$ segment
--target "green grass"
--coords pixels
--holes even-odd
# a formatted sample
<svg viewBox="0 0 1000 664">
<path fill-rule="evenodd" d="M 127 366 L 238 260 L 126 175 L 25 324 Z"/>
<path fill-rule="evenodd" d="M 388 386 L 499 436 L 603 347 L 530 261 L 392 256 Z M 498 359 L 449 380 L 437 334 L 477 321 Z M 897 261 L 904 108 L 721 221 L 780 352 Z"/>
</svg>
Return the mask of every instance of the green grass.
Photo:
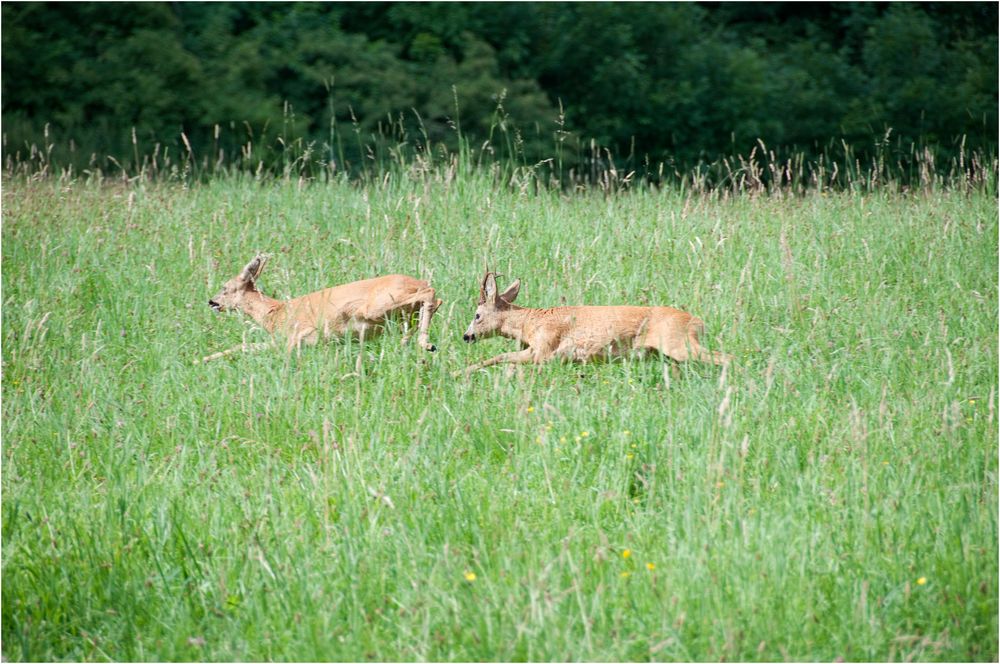
<svg viewBox="0 0 1000 664">
<path fill-rule="evenodd" d="M 449 180 L 388 177 L 382 185 L 259 183 L 235 177 L 193 186 L 8 180 L 3 187 L 3 655 L 10 660 L 784 660 L 994 660 L 998 657 L 997 442 L 997 199 L 992 193 L 955 192 L 715 196 L 643 189 L 615 195 L 509 192 L 474 174 Z M 509 279 L 522 277 L 521 305 L 669 303 L 705 319 L 707 346 L 737 355 L 733 370 L 688 364 L 666 385 L 663 360 L 487 369 L 464 381 L 450 376 L 469 363 L 515 347 L 505 339 L 463 344 L 485 262 Z M 354 374 L 358 345 L 337 341 L 287 357 L 278 349 L 197 366 L 191 360 L 264 334 L 236 316 L 213 314 L 206 300 L 258 250 L 275 252 L 261 283 L 269 295 L 290 296 L 381 273 L 400 272 L 430 279 L 445 302 L 431 325 L 437 354 L 399 345 L 399 329 L 365 345 L 362 375 Z"/>
</svg>

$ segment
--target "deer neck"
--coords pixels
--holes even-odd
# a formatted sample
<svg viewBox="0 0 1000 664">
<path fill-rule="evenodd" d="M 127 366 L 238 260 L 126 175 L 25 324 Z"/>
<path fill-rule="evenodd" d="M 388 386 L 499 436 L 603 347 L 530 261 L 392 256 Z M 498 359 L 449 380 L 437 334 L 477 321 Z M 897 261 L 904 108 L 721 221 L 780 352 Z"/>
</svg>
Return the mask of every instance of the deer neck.
<svg viewBox="0 0 1000 664">
<path fill-rule="evenodd" d="M 258 291 L 250 291 L 244 296 L 241 308 L 243 312 L 249 316 L 258 324 L 272 334 L 283 320 L 285 311 L 285 302 L 268 297 Z"/>
<path fill-rule="evenodd" d="M 530 330 L 533 326 L 530 325 L 531 320 L 536 317 L 538 310 L 519 307 L 515 305 L 509 305 L 510 309 L 505 314 L 499 332 L 503 336 L 507 338 L 514 339 L 525 345 L 530 345 L 529 340 Z"/>
</svg>

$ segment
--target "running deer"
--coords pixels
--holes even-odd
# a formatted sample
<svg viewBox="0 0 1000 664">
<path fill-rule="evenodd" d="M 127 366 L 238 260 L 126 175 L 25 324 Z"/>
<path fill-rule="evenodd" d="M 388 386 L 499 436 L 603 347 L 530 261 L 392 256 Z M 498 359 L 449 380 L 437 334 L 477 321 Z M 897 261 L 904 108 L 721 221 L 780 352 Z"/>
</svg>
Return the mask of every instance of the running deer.
<svg viewBox="0 0 1000 664">
<path fill-rule="evenodd" d="M 516 280 L 506 291 L 498 295 L 495 274 L 487 271 L 481 286 L 478 304 L 474 318 L 463 337 L 467 343 L 498 334 L 519 341 L 523 347 L 522 351 L 505 353 L 470 366 L 466 374 L 497 363 L 542 363 L 554 358 L 584 362 L 592 359 L 613 357 L 653 349 L 677 361 L 696 359 L 717 364 L 728 364 L 733 356 L 706 350 L 699 344 L 698 336 L 705 327 L 701 320 L 685 312 L 668 307 L 614 306 L 568 306 L 543 309 L 522 308 L 513 304 L 519 293 L 520 280 Z"/>
<path fill-rule="evenodd" d="M 275 337 L 284 338 L 289 353 L 303 344 L 312 345 L 324 338 L 356 334 L 361 341 L 381 332 L 385 320 L 390 317 L 400 317 L 406 327 L 403 343 L 409 340 L 408 322 L 413 314 L 419 312 L 418 344 L 429 352 L 437 349 L 428 341 L 428 330 L 431 318 L 442 302 L 427 282 L 403 275 L 389 275 L 336 286 L 285 301 L 269 298 L 255 287 L 268 259 L 267 255 L 257 254 L 237 276 L 225 283 L 221 291 L 207 302 L 215 311 L 239 310 L 246 314 Z M 204 362 L 237 352 L 260 349 L 270 344 L 244 344 L 204 357 Z"/>
</svg>

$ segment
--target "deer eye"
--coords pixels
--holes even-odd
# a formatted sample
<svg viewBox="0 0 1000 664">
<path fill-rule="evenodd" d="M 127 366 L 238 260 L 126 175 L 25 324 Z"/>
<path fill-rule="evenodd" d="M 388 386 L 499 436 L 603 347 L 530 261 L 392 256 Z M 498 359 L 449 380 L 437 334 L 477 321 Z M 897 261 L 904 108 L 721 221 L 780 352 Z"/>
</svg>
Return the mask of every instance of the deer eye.
<svg viewBox="0 0 1000 664">
<path fill-rule="evenodd" d="M 476 313 L 475 315 L 475 319 L 473 320 L 479 320 L 480 318 L 481 317 L 479 313 Z"/>
</svg>

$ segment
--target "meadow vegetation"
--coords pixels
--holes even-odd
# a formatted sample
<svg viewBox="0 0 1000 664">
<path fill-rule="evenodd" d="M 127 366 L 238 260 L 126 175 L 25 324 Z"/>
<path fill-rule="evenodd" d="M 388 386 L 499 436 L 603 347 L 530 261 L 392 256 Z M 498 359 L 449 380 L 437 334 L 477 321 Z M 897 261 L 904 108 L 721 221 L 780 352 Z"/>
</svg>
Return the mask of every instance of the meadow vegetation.
<svg viewBox="0 0 1000 664">
<path fill-rule="evenodd" d="M 3 184 L 3 546 L 2 649 L 7 660 L 833 660 L 995 660 L 997 656 L 997 205 L 994 160 L 984 181 L 933 179 L 910 191 L 876 183 L 843 188 L 765 189 L 744 178 L 722 191 L 679 185 L 560 189 L 470 168 L 397 169 L 360 182 L 259 178 L 241 172 L 204 179 L 6 174 Z M 513 346 L 504 339 L 462 344 L 486 262 L 509 280 L 522 277 L 521 304 L 669 304 L 704 318 L 707 346 L 737 356 L 730 369 L 688 363 L 673 377 L 668 359 L 492 368 L 458 380 L 451 373 Z M 236 315 L 215 315 L 206 300 L 259 250 L 274 252 L 261 283 L 271 296 L 286 297 L 377 274 L 400 272 L 429 279 L 445 301 L 430 328 L 438 353 L 401 345 L 397 328 L 368 343 L 334 342 L 288 356 L 278 349 L 196 365 L 201 355 L 266 336 Z"/>
</svg>

